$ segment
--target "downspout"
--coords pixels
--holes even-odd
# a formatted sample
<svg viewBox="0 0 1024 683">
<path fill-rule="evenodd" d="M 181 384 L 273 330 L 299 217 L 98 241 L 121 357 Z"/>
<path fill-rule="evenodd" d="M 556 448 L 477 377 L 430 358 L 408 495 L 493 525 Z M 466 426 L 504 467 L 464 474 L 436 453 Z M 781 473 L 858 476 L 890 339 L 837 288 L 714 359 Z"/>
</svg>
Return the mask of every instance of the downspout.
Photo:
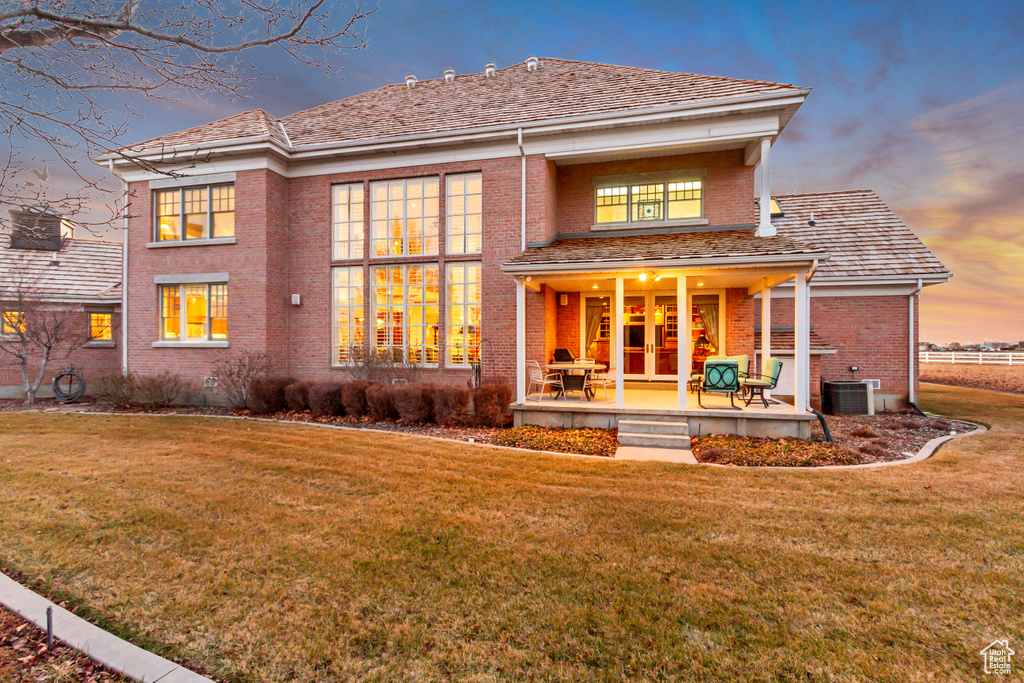
<svg viewBox="0 0 1024 683">
<path fill-rule="evenodd" d="M 127 213 L 128 197 L 128 183 L 122 176 L 121 180 L 122 188 L 122 271 L 121 286 L 122 290 L 121 311 L 122 357 L 122 373 L 127 375 L 128 369 L 128 289 L 127 285 L 128 265 L 128 217 Z M 114 174 L 114 160 L 109 159 L 109 170 Z"/>
<path fill-rule="evenodd" d="M 915 391 L 915 364 L 917 352 L 915 336 L 914 332 L 915 326 L 915 304 L 916 300 L 923 288 L 923 282 L 921 278 L 918 278 L 916 289 L 909 297 L 908 336 L 909 342 L 908 389 L 908 402 L 910 406 L 916 410 L 919 414 L 924 415 L 923 411 L 919 408 L 916 402 L 917 398 Z"/>
<path fill-rule="evenodd" d="M 527 245 L 526 218 L 526 157 L 523 142 L 523 137 L 522 128 L 517 128 L 517 140 L 521 158 L 521 251 L 525 252 Z"/>
</svg>

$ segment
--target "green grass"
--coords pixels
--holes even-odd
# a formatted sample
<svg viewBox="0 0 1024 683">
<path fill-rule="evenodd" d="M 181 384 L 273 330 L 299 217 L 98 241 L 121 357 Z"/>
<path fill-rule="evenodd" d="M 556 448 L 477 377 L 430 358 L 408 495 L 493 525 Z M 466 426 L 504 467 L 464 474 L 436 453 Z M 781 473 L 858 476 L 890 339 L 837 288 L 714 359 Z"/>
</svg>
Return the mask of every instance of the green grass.
<svg viewBox="0 0 1024 683">
<path fill-rule="evenodd" d="M 1024 396 L 946 387 L 924 387 L 924 408 L 993 425 L 992 432 L 951 442 L 929 461 L 908 466 L 848 471 L 770 471 L 565 458 L 305 426 L 194 418 L 19 414 L 0 415 L 0 561 L 60 595 L 74 598 L 106 624 L 222 678 L 253 681 L 408 680 L 659 680 L 897 681 L 981 679 L 980 649 L 999 636 L 1018 646 L 1024 633 Z"/>
</svg>

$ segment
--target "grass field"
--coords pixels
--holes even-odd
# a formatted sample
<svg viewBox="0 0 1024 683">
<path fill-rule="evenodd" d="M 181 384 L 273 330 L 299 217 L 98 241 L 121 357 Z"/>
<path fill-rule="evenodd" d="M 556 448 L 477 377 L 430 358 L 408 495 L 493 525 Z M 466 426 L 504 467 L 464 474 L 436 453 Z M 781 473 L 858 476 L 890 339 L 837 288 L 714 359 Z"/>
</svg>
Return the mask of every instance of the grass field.
<svg viewBox="0 0 1024 683">
<path fill-rule="evenodd" d="M 980 650 L 998 636 L 1019 647 L 1024 630 L 1024 396 L 926 385 L 921 399 L 927 409 L 989 423 L 991 432 L 951 442 L 924 463 L 871 470 L 789 472 L 576 459 L 291 425 L 196 418 L 18 414 L 0 415 L 0 565 L 22 571 L 26 580 L 74 601 L 113 630 L 225 679 L 258 681 L 405 680 L 652 680 L 905 681 L 981 679 Z"/>
<path fill-rule="evenodd" d="M 1019 393 L 1024 393 L 1024 365 L 986 365 L 925 363 L 920 366 L 920 380 L 941 384 Z"/>
</svg>

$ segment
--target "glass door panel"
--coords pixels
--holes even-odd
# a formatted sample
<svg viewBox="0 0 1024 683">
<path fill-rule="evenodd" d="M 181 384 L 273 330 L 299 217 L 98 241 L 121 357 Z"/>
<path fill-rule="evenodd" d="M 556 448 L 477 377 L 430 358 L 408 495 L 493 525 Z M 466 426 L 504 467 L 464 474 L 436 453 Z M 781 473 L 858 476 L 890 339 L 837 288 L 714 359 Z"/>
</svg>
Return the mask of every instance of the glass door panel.
<svg viewBox="0 0 1024 683">
<path fill-rule="evenodd" d="M 654 295 L 653 312 L 653 342 L 652 347 L 654 377 L 660 379 L 678 379 L 679 342 L 679 320 L 677 300 L 676 295 Z"/>
<path fill-rule="evenodd" d="M 647 331 L 647 298 L 644 294 L 639 296 L 628 296 L 624 298 L 623 321 L 623 354 L 624 362 L 623 375 L 628 378 L 639 379 L 647 379 L 648 336 Z"/>
</svg>

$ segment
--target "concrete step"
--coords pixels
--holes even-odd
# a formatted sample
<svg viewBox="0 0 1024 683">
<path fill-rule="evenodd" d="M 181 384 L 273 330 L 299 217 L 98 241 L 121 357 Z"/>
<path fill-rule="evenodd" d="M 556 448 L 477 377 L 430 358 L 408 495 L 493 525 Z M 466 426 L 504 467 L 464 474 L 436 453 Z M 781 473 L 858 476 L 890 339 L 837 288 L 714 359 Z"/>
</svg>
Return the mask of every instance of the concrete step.
<svg viewBox="0 0 1024 683">
<path fill-rule="evenodd" d="M 614 458 L 618 460 L 625 460 L 680 463 L 689 464 L 699 464 L 690 450 L 625 446 L 619 446 L 615 454 Z"/>
<path fill-rule="evenodd" d="M 618 437 L 618 443 L 623 446 L 630 446 L 690 450 L 690 441 L 689 436 L 685 435 L 669 434 L 647 434 L 625 433 L 619 430 Z"/>
<path fill-rule="evenodd" d="M 688 436 L 688 423 L 683 421 L 625 420 L 621 419 L 618 422 L 618 428 L 620 433 L 624 432 L 632 434 L 662 434 Z"/>
</svg>

